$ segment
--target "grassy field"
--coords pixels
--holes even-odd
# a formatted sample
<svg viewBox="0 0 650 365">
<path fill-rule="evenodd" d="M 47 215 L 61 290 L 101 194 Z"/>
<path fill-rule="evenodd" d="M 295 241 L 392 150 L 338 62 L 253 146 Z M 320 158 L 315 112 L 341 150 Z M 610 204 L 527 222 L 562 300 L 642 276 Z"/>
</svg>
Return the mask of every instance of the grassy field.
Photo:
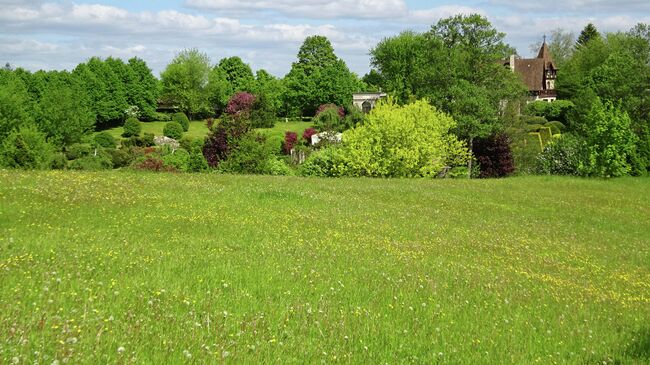
<svg viewBox="0 0 650 365">
<path fill-rule="evenodd" d="M 650 179 L 592 180 L 538 177 L 497 180 L 430 180 L 310 179 L 291 177 L 161 174 L 116 171 L 96 173 L 0 171 L 0 363 L 64 363 L 281 363 L 556 364 L 648 364 L 650 354 Z"/>
<path fill-rule="evenodd" d="M 285 131 L 292 131 L 297 132 L 299 137 L 301 136 L 304 130 L 312 126 L 312 122 L 290 122 L 278 121 L 273 128 L 263 129 L 257 129 L 262 133 L 266 134 L 268 136 L 279 136 L 284 137 Z M 202 138 L 206 136 L 208 132 L 208 129 L 204 121 L 191 121 L 189 130 L 183 135 L 193 138 Z M 142 122 L 142 133 L 152 133 L 157 136 L 163 135 L 163 128 L 167 122 Z M 106 131 L 119 141 L 122 137 L 123 127 L 115 127 Z"/>
</svg>

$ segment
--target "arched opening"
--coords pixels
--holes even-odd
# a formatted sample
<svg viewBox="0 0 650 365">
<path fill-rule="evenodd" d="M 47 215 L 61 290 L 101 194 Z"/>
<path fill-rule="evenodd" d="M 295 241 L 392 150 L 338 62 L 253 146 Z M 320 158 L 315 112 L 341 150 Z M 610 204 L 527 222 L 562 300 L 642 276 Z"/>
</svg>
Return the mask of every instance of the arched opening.
<svg viewBox="0 0 650 365">
<path fill-rule="evenodd" d="M 367 101 L 364 101 L 362 105 L 362 111 L 365 113 L 369 113 L 371 111 L 372 107 L 372 106 L 371 102 Z"/>
</svg>

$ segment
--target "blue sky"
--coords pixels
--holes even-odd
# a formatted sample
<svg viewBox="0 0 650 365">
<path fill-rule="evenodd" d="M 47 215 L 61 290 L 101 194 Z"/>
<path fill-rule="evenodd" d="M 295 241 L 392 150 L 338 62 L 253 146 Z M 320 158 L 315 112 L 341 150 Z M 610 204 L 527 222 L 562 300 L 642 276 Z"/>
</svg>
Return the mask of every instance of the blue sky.
<svg viewBox="0 0 650 365">
<path fill-rule="evenodd" d="M 577 34 L 588 22 L 592 22 L 602 31 L 626 31 L 638 22 L 650 23 L 650 0 L 623 0 L 617 1 L 597 0 L 529 1 L 495 0 L 469 1 L 377 0 L 161 0 L 153 1 L 117 0 L 0 0 L 0 62 L 31 69 L 70 69 L 92 56 L 129 58 L 135 56 L 145 59 L 157 76 L 180 49 L 195 47 L 208 54 L 214 63 L 227 56 L 239 55 L 255 69 L 263 68 L 278 76 L 283 76 L 289 69 L 304 38 L 316 34 L 326 35 L 332 42 L 336 52 L 354 72 L 363 75 L 369 70 L 369 51 L 380 39 L 408 30 L 424 31 L 439 19 L 460 13 L 479 13 L 487 17 L 497 29 L 507 34 L 506 41 L 516 48 L 521 56 L 530 56 L 529 45 L 540 41 L 543 35 L 560 28 Z"/>
</svg>

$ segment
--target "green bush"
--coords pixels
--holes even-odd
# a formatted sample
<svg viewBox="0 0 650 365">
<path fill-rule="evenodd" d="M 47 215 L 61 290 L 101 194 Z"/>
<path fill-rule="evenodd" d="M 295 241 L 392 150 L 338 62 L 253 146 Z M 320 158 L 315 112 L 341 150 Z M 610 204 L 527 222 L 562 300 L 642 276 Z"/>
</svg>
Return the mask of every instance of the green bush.
<svg viewBox="0 0 650 365">
<path fill-rule="evenodd" d="M 148 147 L 153 146 L 155 145 L 154 138 L 155 137 L 153 133 L 144 133 L 142 140 L 143 147 Z"/>
<path fill-rule="evenodd" d="M 367 117 L 364 125 L 345 132 L 343 136 L 343 149 L 348 176 L 389 177 L 435 177 L 447 166 L 451 167 L 466 164 L 471 155 L 464 142 L 460 141 L 450 131 L 457 125 L 449 115 L 439 111 L 424 100 L 402 106 L 395 104 L 391 99 L 386 102 L 380 102 Z"/>
<path fill-rule="evenodd" d="M 281 176 L 287 176 L 294 175 L 294 172 L 288 164 L 282 159 L 275 157 L 277 158 L 271 158 L 268 160 L 268 164 L 266 173 L 270 175 Z"/>
<path fill-rule="evenodd" d="M 68 161 L 64 153 L 59 152 L 52 155 L 51 164 L 50 163 L 50 168 L 56 170 L 63 170 L 67 168 Z"/>
<path fill-rule="evenodd" d="M 116 143 L 115 139 L 112 135 L 107 132 L 102 132 L 97 134 L 96 134 L 94 138 L 94 142 L 99 146 L 103 147 L 104 148 L 115 148 L 117 144 Z"/>
<path fill-rule="evenodd" d="M 232 173 L 255 174 L 266 174 L 270 172 L 269 160 L 276 158 L 274 146 L 267 143 L 265 136 L 255 132 L 248 132 L 239 139 L 236 146 L 227 159 L 219 164 L 219 169 L 223 172 Z"/>
<path fill-rule="evenodd" d="M 45 135 L 41 132 L 32 124 L 23 125 L 18 129 L 14 129 L 4 140 L 0 148 L 0 166 L 8 168 L 35 169 L 49 169 L 51 165 L 53 150 L 52 146 L 46 141 Z"/>
<path fill-rule="evenodd" d="M 171 167 L 179 171 L 185 172 L 189 170 L 189 166 L 190 154 L 186 150 L 182 149 L 179 149 L 163 155 L 162 159 L 166 167 Z"/>
<path fill-rule="evenodd" d="M 203 155 L 201 149 L 192 149 L 189 159 L 188 164 L 188 171 L 193 172 L 200 172 L 208 170 L 209 166 L 207 161 Z"/>
<path fill-rule="evenodd" d="M 189 130 L 190 122 L 188 118 L 184 113 L 180 112 L 176 113 L 172 116 L 172 121 L 177 123 L 181 125 L 183 129 L 184 132 L 187 132 Z M 172 138 L 174 137 L 169 137 Z"/>
<path fill-rule="evenodd" d="M 79 143 L 70 145 L 65 148 L 65 155 L 68 160 L 75 160 L 89 155 L 93 152 L 94 148 L 89 144 L 82 144 Z"/>
<path fill-rule="evenodd" d="M 164 136 L 177 140 L 180 140 L 183 134 L 183 128 L 179 123 L 175 122 L 169 122 L 165 124 L 163 131 Z"/>
<path fill-rule="evenodd" d="M 566 124 L 569 113 L 574 109 L 575 105 L 571 101 L 565 100 L 557 100 L 553 102 L 536 101 L 528 104 L 525 109 L 525 113 L 532 116 L 543 117 L 548 120 L 555 120 Z"/>
<path fill-rule="evenodd" d="M 94 171 L 112 169 L 113 165 L 111 158 L 107 153 L 98 148 L 96 156 L 94 153 L 90 155 L 76 159 L 70 162 L 69 167 L 70 169 L 77 170 Z"/>
<path fill-rule="evenodd" d="M 139 137 L 135 136 L 121 140 L 121 144 L 123 148 L 140 147 L 150 147 L 155 145 L 154 140 L 154 135 L 150 133 L 144 133 L 143 137 Z"/>
<path fill-rule="evenodd" d="M 113 168 L 119 168 L 129 166 L 135 157 L 129 153 L 129 150 L 121 149 L 108 149 L 104 151 L 109 155 L 112 162 Z"/>
<path fill-rule="evenodd" d="M 334 107 L 325 109 L 317 115 L 314 119 L 314 126 L 317 130 L 321 132 L 332 131 L 337 132 L 341 132 L 347 128 L 345 128 L 344 119 L 340 115 L 339 110 Z"/>
<path fill-rule="evenodd" d="M 324 148 L 310 154 L 303 164 L 301 164 L 298 171 L 300 175 L 304 176 L 325 177 L 337 177 L 345 175 L 346 173 L 344 158 L 340 147 L 336 146 L 329 146 L 331 147 Z"/>
<path fill-rule="evenodd" d="M 536 159 L 535 172 L 541 174 L 564 175 L 581 175 L 585 161 L 587 160 L 587 147 L 586 143 L 583 139 L 572 134 L 564 134 L 558 138 L 555 138 L 551 143 L 547 144 L 542 152 Z"/>
<path fill-rule="evenodd" d="M 123 127 L 123 130 L 122 137 L 128 138 L 131 137 L 136 137 L 140 135 L 142 127 L 141 124 L 138 119 L 133 117 L 129 117 L 126 121 Z"/>
<path fill-rule="evenodd" d="M 153 120 L 158 121 L 163 121 L 167 122 L 172 120 L 172 116 L 171 115 L 167 113 L 155 112 Z"/>
</svg>

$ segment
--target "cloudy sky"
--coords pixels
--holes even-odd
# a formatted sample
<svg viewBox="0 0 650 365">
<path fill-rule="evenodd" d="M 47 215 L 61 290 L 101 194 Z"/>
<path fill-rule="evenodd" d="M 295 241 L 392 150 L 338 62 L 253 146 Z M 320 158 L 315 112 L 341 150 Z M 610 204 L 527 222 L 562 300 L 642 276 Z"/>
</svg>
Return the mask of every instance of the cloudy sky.
<svg viewBox="0 0 650 365">
<path fill-rule="evenodd" d="M 558 28 L 579 33 L 586 23 L 592 22 L 602 31 L 627 30 L 637 23 L 650 23 L 650 0 L 481 0 L 440 1 L 436 0 L 160 0 L 150 1 L 128 0 L 0 0 L 0 62 L 31 69 L 70 69 L 92 56 L 129 58 L 135 55 L 145 60 L 157 76 L 180 49 L 195 47 L 208 54 L 215 63 L 223 57 L 239 55 L 255 69 L 263 68 L 280 77 L 288 71 L 300 45 L 306 36 L 318 34 L 327 36 L 333 43 L 337 54 L 358 74 L 363 75 L 369 70 L 369 50 L 381 39 L 407 29 L 422 31 L 441 18 L 460 13 L 482 13 L 501 31 L 507 33 L 507 41 L 524 56 L 530 55 L 529 45 L 541 40 L 542 35 Z"/>
</svg>

